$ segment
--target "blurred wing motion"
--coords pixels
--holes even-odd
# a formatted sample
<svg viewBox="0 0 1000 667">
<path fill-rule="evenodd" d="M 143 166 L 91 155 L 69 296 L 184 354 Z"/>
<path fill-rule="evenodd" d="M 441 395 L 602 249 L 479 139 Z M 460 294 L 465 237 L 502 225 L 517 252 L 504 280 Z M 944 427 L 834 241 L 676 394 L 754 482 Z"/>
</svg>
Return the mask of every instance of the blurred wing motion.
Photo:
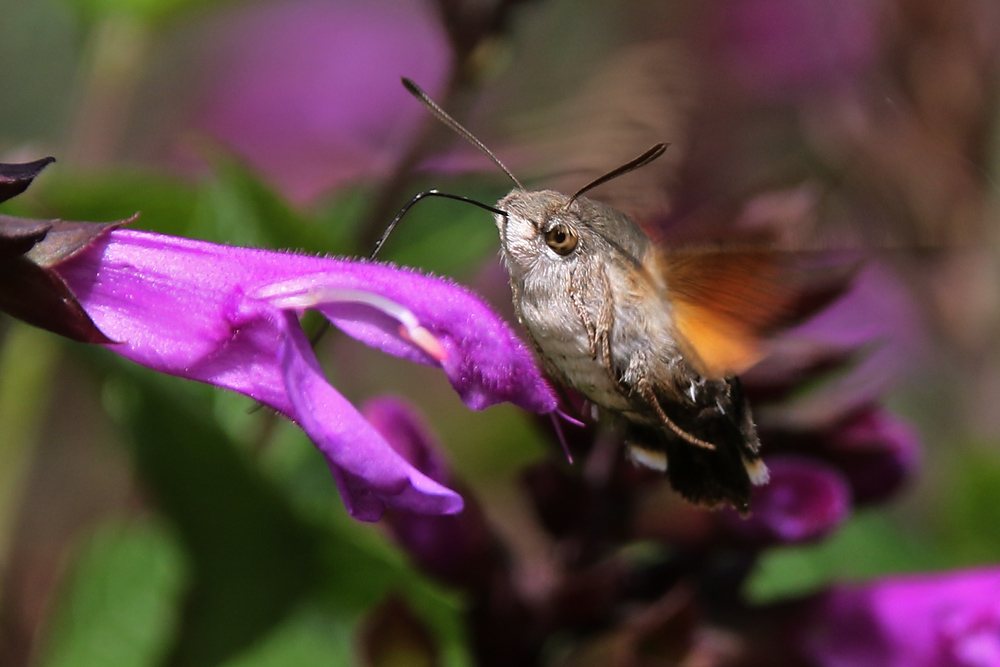
<svg viewBox="0 0 1000 667">
<path fill-rule="evenodd" d="M 857 268 L 858 262 L 841 261 L 830 267 L 830 259 L 817 252 L 792 252 L 759 248 L 695 248 L 666 253 L 661 263 L 673 309 L 674 325 L 686 349 L 688 359 L 699 373 L 710 379 L 726 378 L 742 373 L 767 355 L 767 339 L 779 331 L 803 321 L 814 315 L 844 292 Z"/>
<path fill-rule="evenodd" d="M 671 210 L 670 192 L 675 189 L 688 151 L 689 120 L 697 104 L 697 68 L 683 43 L 678 40 L 661 40 L 628 46 L 609 56 L 592 76 L 571 91 L 552 107 L 523 118 L 519 126 L 518 149 L 524 160 L 519 169 L 545 181 L 552 190 L 574 192 L 580 185 L 606 173 L 609 165 L 618 164 L 624 155 L 666 140 L 671 145 L 663 157 L 622 179 L 602 185 L 596 198 L 637 220 L 663 216 Z"/>
</svg>

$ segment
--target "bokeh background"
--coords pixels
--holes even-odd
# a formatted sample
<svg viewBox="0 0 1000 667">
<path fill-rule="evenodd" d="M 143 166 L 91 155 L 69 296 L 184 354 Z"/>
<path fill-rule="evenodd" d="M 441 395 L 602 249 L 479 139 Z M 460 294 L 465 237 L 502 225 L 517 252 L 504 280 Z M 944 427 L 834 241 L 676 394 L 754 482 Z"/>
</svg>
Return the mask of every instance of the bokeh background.
<svg viewBox="0 0 1000 667">
<path fill-rule="evenodd" d="M 823 530 L 823 539 L 756 549 L 738 583 L 742 601 L 771 609 L 837 582 L 1000 564 L 1000 339 L 997 201 L 1000 5 L 990 0 L 757 0 L 663 1 L 549 0 L 0 0 L 0 162 L 58 159 L 5 214 L 95 221 L 118 220 L 141 210 L 140 228 L 223 243 L 366 256 L 389 218 L 413 193 L 432 186 L 492 203 L 511 187 L 487 160 L 440 127 L 399 85 L 400 75 L 415 79 L 487 144 L 529 185 L 570 191 L 660 141 L 671 144 L 665 158 L 594 193 L 642 220 L 659 239 L 720 238 L 762 219 L 790 246 L 870 248 L 877 258 L 845 300 L 779 347 L 792 360 L 840 354 L 838 368 L 757 415 L 765 423 L 815 430 L 875 401 L 891 409 L 909 449 L 897 486 Z M 321 457 L 301 432 L 241 397 L 130 366 L 104 350 L 66 342 L 5 317 L 0 320 L 0 665 L 174 665 L 487 664 L 470 635 L 476 597 L 398 545 L 400 531 L 349 519 Z M 529 606 L 558 589 L 560 536 L 538 524 L 539 492 L 524 471 L 559 460 L 559 448 L 543 425 L 509 405 L 469 412 L 438 373 L 387 357 L 331 332 L 318 347 L 331 382 L 358 406 L 389 392 L 418 407 L 450 467 L 506 555 L 508 583 Z M 381 258 L 450 276 L 480 291 L 509 317 L 510 305 L 490 217 L 479 209 L 433 200 L 416 207 L 388 243 Z M 540 664 L 752 664 L 727 635 L 697 659 L 666 642 L 640 659 L 586 652 L 586 640 L 629 617 L 552 634 L 532 656 Z M 726 540 L 668 497 L 628 516 L 614 549 L 710 550 Z M 786 371 L 779 363 L 758 371 L 758 384 Z M 717 614 L 690 627 L 725 627 Z M 586 464 L 566 469 L 570 477 L 594 473 Z"/>
</svg>

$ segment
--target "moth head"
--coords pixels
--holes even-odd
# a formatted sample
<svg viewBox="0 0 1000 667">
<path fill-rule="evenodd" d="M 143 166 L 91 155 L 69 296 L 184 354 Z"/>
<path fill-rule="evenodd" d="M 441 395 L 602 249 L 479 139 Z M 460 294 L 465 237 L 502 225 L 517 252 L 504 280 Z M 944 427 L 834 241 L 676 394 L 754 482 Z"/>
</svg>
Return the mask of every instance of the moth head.
<svg viewBox="0 0 1000 667">
<path fill-rule="evenodd" d="M 646 255 L 650 245 L 649 239 L 635 223 L 622 213 L 601 203 L 582 197 L 571 198 L 557 192 L 547 190 L 530 192 L 515 189 L 497 204 L 497 208 L 507 212 L 506 216 L 496 215 L 495 220 L 500 233 L 502 255 L 512 276 L 540 270 L 561 271 L 583 264 L 600 263 L 612 269 L 631 270 L 638 266 Z"/>
<path fill-rule="evenodd" d="M 579 207 L 575 201 L 570 206 L 568 196 L 552 191 L 540 191 L 530 192 L 515 189 L 498 203 L 497 208 L 507 212 L 506 216 L 495 215 L 495 220 L 500 233 L 502 252 L 510 270 L 525 272 L 537 269 L 571 265 L 584 260 L 588 246 L 592 244 L 590 231 L 581 217 Z"/>
</svg>

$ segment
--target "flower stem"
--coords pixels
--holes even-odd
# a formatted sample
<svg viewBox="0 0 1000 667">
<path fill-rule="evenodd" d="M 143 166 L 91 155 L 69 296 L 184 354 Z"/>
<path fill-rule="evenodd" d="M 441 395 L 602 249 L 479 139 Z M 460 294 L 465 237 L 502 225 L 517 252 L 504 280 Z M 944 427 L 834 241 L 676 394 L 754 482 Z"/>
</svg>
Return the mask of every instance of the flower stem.
<svg viewBox="0 0 1000 667">
<path fill-rule="evenodd" d="M 93 29 L 89 40 L 78 109 L 68 148 L 68 158 L 75 164 L 88 167 L 104 165 L 114 157 L 127 122 L 135 91 L 144 73 L 150 44 L 150 30 L 141 20 L 129 16 L 113 15 L 104 19 Z"/>
<path fill-rule="evenodd" d="M 61 345 L 56 337 L 20 323 L 12 322 L 0 351 L 0 431 L 3 435 L 0 439 L 0 573 L 6 568 L 15 523 L 33 452 L 41 431 L 54 381 L 54 377 L 61 355 Z"/>
</svg>

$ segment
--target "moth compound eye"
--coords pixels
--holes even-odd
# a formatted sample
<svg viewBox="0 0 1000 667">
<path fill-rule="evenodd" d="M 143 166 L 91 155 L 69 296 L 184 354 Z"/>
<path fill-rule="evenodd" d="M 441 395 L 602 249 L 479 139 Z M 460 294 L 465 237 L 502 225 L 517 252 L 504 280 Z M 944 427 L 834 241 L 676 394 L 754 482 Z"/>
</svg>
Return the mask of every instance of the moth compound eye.
<svg viewBox="0 0 1000 667">
<path fill-rule="evenodd" d="M 547 244 L 553 251 L 562 256 L 570 254 L 576 247 L 578 243 L 578 239 L 575 233 L 566 225 L 560 223 L 545 232 L 545 240 Z"/>
</svg>

